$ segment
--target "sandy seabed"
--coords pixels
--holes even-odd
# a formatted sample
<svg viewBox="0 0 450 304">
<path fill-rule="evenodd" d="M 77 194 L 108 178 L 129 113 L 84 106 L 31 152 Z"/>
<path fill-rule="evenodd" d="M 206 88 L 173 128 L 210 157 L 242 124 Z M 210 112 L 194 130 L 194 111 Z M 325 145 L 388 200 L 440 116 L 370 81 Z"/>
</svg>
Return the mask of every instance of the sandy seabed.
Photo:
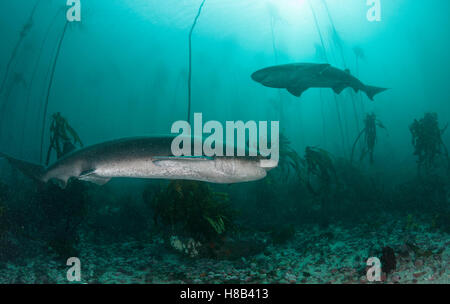
<svg viewBox="0 0 450 304">
<path fill-rule="evenodd" d="M 79 244 L 81 267 L 81 283 L 115 284 L 120 283 L 148 284 L 193 283 L 250 283 L 313 284 L 338 283 L 355 284 L 375 284 L 368 281 L 366 275 L 367 269 L 366 260 L 372 256 L 381 256 L 381 247 L 388 246 L 394 249 L 396 260 L 396 270 L 391 273 L 381 275 L 382 282 L 377 283 L 439 284 L 450 283 L 450 239 L 447 233 L 440 231 L 432 231 L 426 227 L 419 226 L 412 230 L 406 230 L 403 223 L 393 219 L 380 227 L 374 233 L 368 226 L 360 225 L 348 229 L 335 224 L 325 228 L 313 225 L 296 231 L 294 238 L 284 245 L 268 245 L 263 252 L 256 255 L 231 261 L 200 258 L 188 258 L 168 249 L 158 237 L 149 242 L 127 241 L 105 245 L 97 245 L 85 242 Z M 68 283 L 66 275 L 69 268 L 64 261 L 48 255 L 43 255 L 30 259 L 0 265 L 0 283 L 23 283 L 27 284 Z M 420 254 L 408 244 L 414 244 L 414 248 L 425 254 Z"/>
</svg>

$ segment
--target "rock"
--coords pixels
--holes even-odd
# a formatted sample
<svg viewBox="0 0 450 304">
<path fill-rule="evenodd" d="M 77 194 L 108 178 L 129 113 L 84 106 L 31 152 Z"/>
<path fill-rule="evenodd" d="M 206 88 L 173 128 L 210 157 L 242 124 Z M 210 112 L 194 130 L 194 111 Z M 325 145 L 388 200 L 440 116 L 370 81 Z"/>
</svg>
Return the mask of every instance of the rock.
<svg viewBox="0 0 450 304">
<path fill-rule="evenodd" d="M 399 282 L 401 278 L 399 275 L 393 275 L 392 278 L 392 282 L 395 283 L 399 283 Z"/>
<path fill-rule="evenodd" d="M 423 260 L 419 259 L 417 259 L 414 264 L 416 268 L 417 267 L 419 268 L 422 267 L 424 263 L 423 264 Z"/>
<path fill-rule="evenodd" d="M 253 240 L 227 240 L 220 246 L 214 250 L 214 254 L 217 259 L 235 260 L 240 258 L 244 264 L 246 262 L 248 257 L 258 254 L 265 249 L 265 245 L 261 242 Z"/>
<path fill-rule="evenodd" d="M 400 247 L 398 252 L 401 257 L 405 258 L 409 256 L 409 249 L 407 245 L 405 244 L 404 244 Z"/>
<path fill-rule="evenodd" d="M 423 276 L 426 272 L 424 270 L 423 272 L 415 273 L 412 275 L 416 278 Z"/>
</svg>

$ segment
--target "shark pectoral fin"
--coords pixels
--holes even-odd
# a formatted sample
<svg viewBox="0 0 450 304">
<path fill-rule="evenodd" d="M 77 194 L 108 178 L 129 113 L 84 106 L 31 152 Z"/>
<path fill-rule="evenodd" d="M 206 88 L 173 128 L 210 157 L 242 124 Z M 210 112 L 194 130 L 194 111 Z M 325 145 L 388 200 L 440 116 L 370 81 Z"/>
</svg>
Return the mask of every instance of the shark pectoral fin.
<svg viewBox="0 0 450 304">
<path fill-rule="evenodd" d="M 77 178 L 80 180 L 85 181 L 97 184 L 98 185 L 103 185 L 110 181 L 111 178 L 98 176 L 99 175 L 91 174 L 93 175 L 81 176 Z"/>
<path fill-rule="evenodd" d="M 287 90 L 288 92 L 297 97 L 300 97 L 307 88 L 301 87 L 288 87 Z"/>
<path fill-rule="evenodd" d="M 346 87 L 347 86 L 336 86 L 332 88 L 335 93 L 337 94 L 341 94 L 342 92 Z"/>
<path fill-rule="evenodd" d="M 110 181 L 111 178 L 107 177 L 103 177 L 95 174 L 95 169 L 91 169 L 89 170 L 83 171 L 78 178 L 80 180 L 94 183 L 98 185 L 103 185 Z"/>
</svg>

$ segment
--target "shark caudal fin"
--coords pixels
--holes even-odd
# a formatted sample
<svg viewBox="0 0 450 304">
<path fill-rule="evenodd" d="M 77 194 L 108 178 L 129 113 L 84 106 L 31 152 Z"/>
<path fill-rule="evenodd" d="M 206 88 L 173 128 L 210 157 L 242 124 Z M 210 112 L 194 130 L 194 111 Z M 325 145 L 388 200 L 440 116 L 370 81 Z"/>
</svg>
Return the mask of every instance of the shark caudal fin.
<svg viewBox="0 0 450 304">
<path fill-rule="evenodd" d="M 0 158 L 5 158 L 12 166 L 16 168 L 20 171 L 25 175 L 37 181 L 41 182 L 42 177 L 45 171 L 45 167 L 41 165 L 17 159 L 5 154 L 0 152 Z"/>
<path fill-rule="evenodd" d="M 385 88 L 381 88 L 367 85 L 366 87 L 365 85 L 365 90 L 364 90 L 366 94 L 369 98 L 369 99 L 373 101 L 374 100 L 374 96 L 378 94 L 387 90 L 389 89 Z"/>
</svg>

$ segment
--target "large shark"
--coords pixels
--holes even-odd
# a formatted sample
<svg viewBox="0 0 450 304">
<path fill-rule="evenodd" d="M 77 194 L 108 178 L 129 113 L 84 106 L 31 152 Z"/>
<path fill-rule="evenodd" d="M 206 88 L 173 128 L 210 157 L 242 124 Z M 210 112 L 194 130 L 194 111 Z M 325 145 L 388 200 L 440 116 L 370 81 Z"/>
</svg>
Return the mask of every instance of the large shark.
<svg viewBox="0 0 450 304">
<path fill-rule="evenodd" d="M 350 74 L 349 70 L 341 70 L 328 64 L 302 63 L 281 65 L 265 68 L 255 72 L 251 76 L 253 80 L 260 83 L 265 86 L 273 88 L 282 88 L 286 89 L 293 95 L 297 97 L 301 96 L 303 92 L 310 88 L 332 88 L 336 94 L 340 94 L 345 88 L 350 87 L 356 92 L 360 90 L 366 93 L 366 94 L 372 101 L 374 96 L 388 89 L 365 85 L 359 80 Z"/>
<path fill-rule="evenodd" d="M 121 139 L 93 145 L 76 151 L 62 158 L 47 168 L 0 153 L 0 157 L 6 158 L 12 165 L 16 167 L 26 175 L 44 183 L 53 180 L 64 189 L 70 178 L 74 178 L 102 185 L 108 182 L 111 178 L 118 177 L 144 178 L 179 179 L 202 181 L 216 183 L 237 183 L 258 180 L 264 178 L 269 170 L 274 168 L 263 164 L 261 156 L 231 157 L 227 156 L 219 157 L 208 157 L 204 156 L 196 157 L 177 157 L 172 155 L 171 146 L 174 136 L 163 136 L 159 137 L 144 137 Z"/>
</svg>

